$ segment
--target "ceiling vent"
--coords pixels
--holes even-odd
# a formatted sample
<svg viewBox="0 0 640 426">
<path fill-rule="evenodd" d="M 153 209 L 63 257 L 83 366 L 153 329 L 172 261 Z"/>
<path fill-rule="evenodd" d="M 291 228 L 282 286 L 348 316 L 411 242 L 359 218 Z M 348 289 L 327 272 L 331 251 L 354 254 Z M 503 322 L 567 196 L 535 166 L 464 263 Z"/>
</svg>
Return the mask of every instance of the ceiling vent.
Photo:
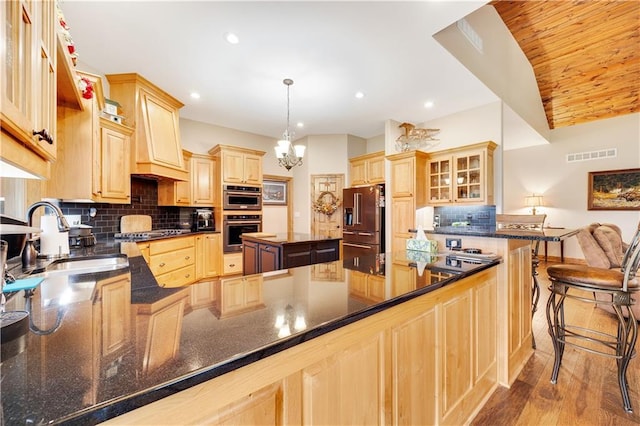
<svg viewBox="0 0 640 426">
<path fill-rule="evenodd" d="M 483 43 L 482 39 L 479 35 L 471 26 L 466 19 L 461 19 L 457 21 L 457 27 L 473 46 L 478 52 L 483 53 Z"/>
<path fill-rule="evenodd" d="M 566 155 L 567 164 L 568 163 L 601 159 L 609 158 L 613 158 L 617 157 L 617 148 L 609 148 L 611 149 L 606 149 L 594 151 L 577 153 L 570 153 Z"/>
</svg>

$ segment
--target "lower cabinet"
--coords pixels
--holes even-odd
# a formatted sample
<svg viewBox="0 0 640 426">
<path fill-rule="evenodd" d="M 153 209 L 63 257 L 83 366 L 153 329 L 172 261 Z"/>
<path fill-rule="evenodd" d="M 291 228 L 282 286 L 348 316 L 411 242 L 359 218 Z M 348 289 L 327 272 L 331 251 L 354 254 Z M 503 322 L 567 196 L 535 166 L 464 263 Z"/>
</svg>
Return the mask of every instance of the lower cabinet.
<svg viewBox="0 0 640 426">
<path fill-rule="evenodd" d="M 328 333 L 262 359 L 243 367 L 108 421 L 104 424 L 148 424 L 152 423 L 316 425 L 359 424 L 466 424 L 496 387 L 497 359 L 496 331 L 497 325 L 496 268 L 491 268 L 433 292 L 408 301 Z M 229 281 L 221 296 L 228 297 L 227 288 L 239 302 L 244 278 L 246 284 L 254 277 L 245 277 Z"/>
<path fill-rule="evenodd" d="M 222 318 L 263 308 L 264 306 L 262 289 L 263 285 L 263 279 L 262 275 L 254 275 L 245 277 L 229 279 L 223 279 L 214 283 L 214 296 L 215 302 L 214 307 L 214 311 L 219 318 Z"/>
<path fill-rule="evenodd" d="M 385 277 L 352 270 L 347 270 L 349 282 L 349 295 L 363 300 L 366 302 L 372 302 L 377 303 L 385 300 Z"/>
<path fill-rule="evenodd" d="M 340 256 L 339 240 L 330 240 L 310 241 L 291 243 L 284 242 L 280 243 L 271 243 L 264 240 L 245 238 L 243 240 L 243 274 L 246 275 L 296 267 L 339 260 Z"/>
</svg>

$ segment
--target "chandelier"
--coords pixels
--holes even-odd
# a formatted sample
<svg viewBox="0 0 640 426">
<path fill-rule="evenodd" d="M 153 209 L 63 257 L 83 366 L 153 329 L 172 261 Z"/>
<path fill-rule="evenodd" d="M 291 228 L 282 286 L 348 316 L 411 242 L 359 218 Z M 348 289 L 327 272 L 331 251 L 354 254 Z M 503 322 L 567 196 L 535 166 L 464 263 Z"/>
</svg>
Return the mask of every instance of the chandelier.
<svg viewBox="0 0 640 426">
<path fill-rule="evenodd" d="M 430 129 L 416 128 L 413 124 L 404 122 L 397 127 L 404 128 L 404 133 L 396 139 L 395 145 L 396 151 L 403 152 L 414 150 L 421 148 L 430 148 L 437 145 L 440 141 L 434 137 L 440 132 L 440 129 Z"/>
<path fill-rule="evenodd" d="M 290 98 L 289 94 L 290 88 L 294 81 L 290 79 L 284 79 L 283 82 L 287 87 L 287 123 L 285 132 L 283 134 L 283 139 L 279 140 L 275 148 L 275 154 L 280 166 L 284 167 L 288 171 L 293 167 L 297 165 L 302 165 L 304 153 L 306 147 L 303 145 L 297 145 L 293 146 L 291 142 L 291 137 L 293 136 L 290 131 Z"/>
</svg>

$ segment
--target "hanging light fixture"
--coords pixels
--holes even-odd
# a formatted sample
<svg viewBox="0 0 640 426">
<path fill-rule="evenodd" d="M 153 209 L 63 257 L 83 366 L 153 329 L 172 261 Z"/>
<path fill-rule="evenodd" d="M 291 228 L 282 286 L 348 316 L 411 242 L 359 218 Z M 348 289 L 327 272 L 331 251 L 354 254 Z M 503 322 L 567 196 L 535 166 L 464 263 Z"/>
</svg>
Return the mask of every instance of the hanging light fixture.
<svg viewBox="0 0 640 426">
<path fill-rule="evenodd" d="M 290 79 L 284 79 L 283 82 L 287 87 L 287 122 L 286 129 L 283 135 L 283 139 L 279 140 L 276 147 L 274 147 L 276 156 L 280 165 L 288 170 L 297 165 L 302 165 L 304 153 L 306 147 L 303 145 L 297 145 L 293 146 L 291 142 L 291 137 L 293 136 L 290 132 L 290 98 L 289 94 L 290 88 L 294 81 Z"/>
</svg>

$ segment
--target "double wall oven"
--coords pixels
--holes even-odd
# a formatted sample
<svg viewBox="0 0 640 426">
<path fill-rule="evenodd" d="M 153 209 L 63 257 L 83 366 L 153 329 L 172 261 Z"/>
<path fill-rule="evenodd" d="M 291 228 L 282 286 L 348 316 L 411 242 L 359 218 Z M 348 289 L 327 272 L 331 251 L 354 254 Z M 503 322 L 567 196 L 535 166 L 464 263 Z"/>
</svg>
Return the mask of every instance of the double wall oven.
<svg viewBox="0 0 640 426">
<path fill-rule="evenodd" d="M 223 189 L 223 253 L 242 252 L 242 243 L 241 234 L 245 233 L 262 232 L 262 191 L 260 187 L 256 187 L 236 185 L 225 185 Z"/>
</svg>

